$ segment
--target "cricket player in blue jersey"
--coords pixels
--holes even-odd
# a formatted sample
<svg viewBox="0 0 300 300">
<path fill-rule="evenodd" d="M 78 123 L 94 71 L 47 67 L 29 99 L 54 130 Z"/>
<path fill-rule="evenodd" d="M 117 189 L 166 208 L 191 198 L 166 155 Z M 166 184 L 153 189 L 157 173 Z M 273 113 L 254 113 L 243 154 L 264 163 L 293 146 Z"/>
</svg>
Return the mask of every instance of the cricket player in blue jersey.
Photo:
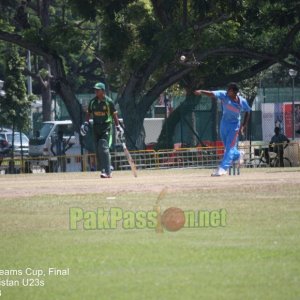
<svg viewBox="0 0 300 300">
<path fill-rule="evenodd" d="M 195 90 L 194 93 L 196 95 L 204 95 L 208 96 L 212 98 L 216 98 L 221 102 L 223 114 L 220 126 L 220 132 L 221 138 L 224 144 L 225 150 L 223 158 L 217 170 L 213 172 L 212 176 L 219 176 L 226 175 L 229 168 L 233 162 L 238 161 L 242 163 L 244 153 L 239 151 L 237 147 L 238 143 L 238 139 L 239 133 L 244 134 L 244 129 L 249 121 L 250 113 L 251 109 L 246 99 L 238 94 L 239 90 L 237 83 L 230 83 L 227 88 L 227 91 L 223 90 L 210 91 L 204 90 Z M 241 126 L 241 113 L 243 111 L 245 112 L 243 121 Z"/>
</svg>

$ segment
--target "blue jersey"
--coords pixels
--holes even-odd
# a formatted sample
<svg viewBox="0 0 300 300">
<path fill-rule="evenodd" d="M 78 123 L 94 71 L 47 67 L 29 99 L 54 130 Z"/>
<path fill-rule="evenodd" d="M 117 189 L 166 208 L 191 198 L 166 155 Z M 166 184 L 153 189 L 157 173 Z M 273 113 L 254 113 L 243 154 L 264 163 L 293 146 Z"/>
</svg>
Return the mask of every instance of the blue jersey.
<svg viewBox="0 0 300 300">
<path fill-rule="evenodd" d="M 216 98 L 217 98 L 221 101 L 223 113 L 222 120 L 223 121 L 230 123 L 239 123 L 241 118 L 241 112 L 243 111 L 247 112 L 251 111 L 251 109 L 246 99 L 238 95 L 239 103 L 234 101 L 227 95 L 227 91 L 221 90 L 216 90 L 218 91 L 212 91 Z"/>
</svg>

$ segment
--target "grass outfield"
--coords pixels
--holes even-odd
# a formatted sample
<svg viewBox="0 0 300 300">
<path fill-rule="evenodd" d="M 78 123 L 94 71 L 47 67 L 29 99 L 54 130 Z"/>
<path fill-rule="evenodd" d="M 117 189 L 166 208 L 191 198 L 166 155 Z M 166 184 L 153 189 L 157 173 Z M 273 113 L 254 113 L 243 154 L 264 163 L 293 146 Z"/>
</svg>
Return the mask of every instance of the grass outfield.
<svg viewBox="0 0 300 300">
<path fill-rule="evenodd" d="M 112 180 L 100 180 L 95 173 L 8 175 L 0 176 L 1 191 L 0 200 L 0 283 L 1 299 L 44 299 L 205 299 L 300 299 L 300 240 L 299 236 L 300 222 L 300 169 L 280 169 L 242 170 L 242 175 L 212 178 L 209 170 L 185 170 L 141 171 L 136 179 L 128 172 L 115 172 Z M 85 230 L 95 225 L 91 216 L 99 209 L 120 208 L 123 212 L 152 211 L 159 193 L 165 187 L 169 188 L 160 203 L 162 211 L 170 207 L 177 207 L 183 210 L 210 211 L 227 210 L 226 226 L 186 228 L 173 232 L 156 233 L 154 228 L 124 229 L 120 221 L 116 229 Z M 92 214 L 85 215 L 85 222 L 79 221 L 77 230 L 70 230 L 70 209 L 75 207 Z M 69 275 L 61 276 L 48 274 L 49 268 L 69 269 Z M 19 282 L 20 286 L 2 286 L 7 280 Z M 6 270 L 19 270 L 19 275 L 3 275 Z M 38 285 L 44 286 L 21 286 L 23 282 Z"/>
</svg>

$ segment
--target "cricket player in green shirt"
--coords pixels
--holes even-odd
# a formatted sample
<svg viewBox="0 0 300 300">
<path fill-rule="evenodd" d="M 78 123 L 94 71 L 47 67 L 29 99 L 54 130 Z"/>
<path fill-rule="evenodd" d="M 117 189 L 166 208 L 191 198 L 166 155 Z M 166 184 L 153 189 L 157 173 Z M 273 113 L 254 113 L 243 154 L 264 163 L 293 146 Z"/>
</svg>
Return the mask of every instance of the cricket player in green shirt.
<svg viewBox="0 0 300 300">
<path fill-rule="evenodd" d="M 111 178 L 111 159 L 109 150 L 112 140 L 112 123 L 114 122 L 117 130 L 120 137 L 122 137 L 124 132 L 122 128 L 119 123 L 118 115 L 113 102 L 105 93 L 105 84 L 101 82 L 95 84 L 94 88 L 95 90 L 95 97 L 89 102 L 88 109 L 86 116 L 86 121 L 81 127 L 81 133 L 83 136 L 86 135 L 90 127 L 89 121 L 92 117 L 93 121 L 92 129 L 93 127 L 93 136 L 96 154 L 97 162 L 97 169 L 101 171 L 100 178 Z"/>
</svg>

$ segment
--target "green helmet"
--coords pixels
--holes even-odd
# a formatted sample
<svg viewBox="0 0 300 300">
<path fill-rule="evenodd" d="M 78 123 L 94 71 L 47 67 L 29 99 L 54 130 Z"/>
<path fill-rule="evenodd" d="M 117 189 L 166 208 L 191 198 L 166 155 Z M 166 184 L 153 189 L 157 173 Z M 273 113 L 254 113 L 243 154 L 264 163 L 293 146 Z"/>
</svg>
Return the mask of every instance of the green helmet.
<svg viewBox="0 0 300 300">
<path fill-rule="evenodd" d="M 105 91 L 105 84 L 101 82 L 98 83 L 97 82 L 94 86 L 94 89 L 99 89 L 100 91 L 100 89 Z"/>
</svg>

